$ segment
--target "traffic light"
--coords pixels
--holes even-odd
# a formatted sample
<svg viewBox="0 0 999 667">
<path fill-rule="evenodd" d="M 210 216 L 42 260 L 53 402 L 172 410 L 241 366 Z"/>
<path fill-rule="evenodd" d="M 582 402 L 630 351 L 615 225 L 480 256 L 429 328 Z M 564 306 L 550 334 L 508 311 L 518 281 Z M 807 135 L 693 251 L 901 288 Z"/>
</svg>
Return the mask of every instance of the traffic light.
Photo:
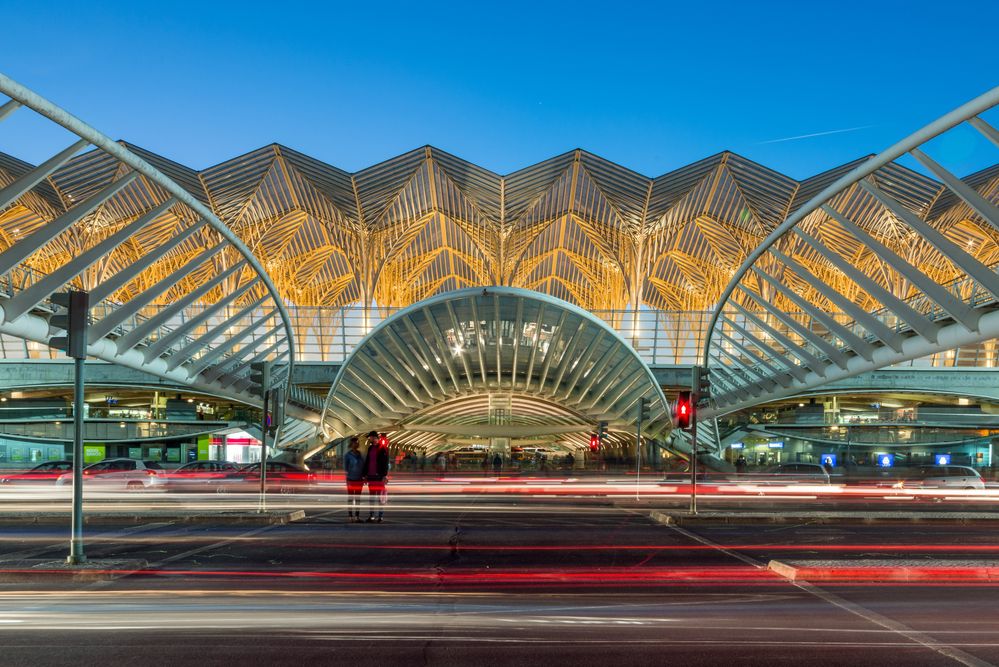
<svg viewBox="0 0 999 667">
<path fill-rule="evenodd" d="M 598 445 L 602 447 L 607 440 L 608 435 L 607 430 L 608 426 L 608 422 L 604 421 L 600 421 L 598 425 L 598 430 L 597 434 L 598 440 Z"/>
<path fill-rule="evenodd" d="M 272 362 L 267 361 L 253 363 L 251 366 L 250 381 L 260 386 L 262 394 L 270 389 L 271 385 L 272 366 Z"/>
<path fill-rule="evenodd" d="M 650 409 L 651 403 L 649 399 L 645 398 L 641 398 L 639 405 L 639 413 L 638 418 L 641 423 L 647 423 L 650 418 Z"/>
<path fill-rule="evenodd" d="M 264 417 L 271 435 L 275 435 L 279 427 L 284 421 L 284 390 L 277 388 L 271 390 L 268 399 L 268 414 Z"/>
<path fill-rule="evenodd" d="M 709 370 L 705 367 L 696 365 L 692 367 L 692 378 L 691 385 L 693 398 L 692 401 L 695 407 L 703 407 L 707 405 L 711 395 L 711 386 Z"/>
<path fill-rule="evenodd" d="M 595 433 L 590 435 L 589 447 L 591 452 L 595 452 L 599 450 L 600 446 L 600 437 Z"/>
<path fill-rule="evenodd" d="M 52 316 L 49 321 L 51 327 L 64 330 L 67 335 L 50 338 L 49 346 L 62 350 L 69 356 L 78 359 L 85 359 L 87 354 L 89 315 L 89 292 L 73 291 L 51 294 L 51 302 L 66 309 L 65 313 Z"/>
<path fill-rule="evenodd" d="M 681 429 L 686 429 L 690 427 L 694 409 L 691 400 L 691 393 L 688 391 L 679 391 L 674 414 L 676 428 Z"/>
<path fill-rule="evenodd" d="M 385 433 L 379 433 L 378 443 L 379 447 L 383 448 L 387 448 L 389 445 L 389 441 Z"/>
</svg>

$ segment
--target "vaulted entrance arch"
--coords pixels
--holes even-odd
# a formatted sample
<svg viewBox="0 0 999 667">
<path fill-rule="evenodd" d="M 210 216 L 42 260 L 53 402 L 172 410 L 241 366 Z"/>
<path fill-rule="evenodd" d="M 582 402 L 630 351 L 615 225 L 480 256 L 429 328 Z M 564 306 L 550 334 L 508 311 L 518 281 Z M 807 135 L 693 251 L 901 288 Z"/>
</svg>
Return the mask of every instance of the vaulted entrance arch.
<svg viewBox="0 0 999 667">
<path fill-rule="evenodd" d="M 671 425 L 666 398 L 650 370 L 627 341 L 598 317 L 565 301 L 533 291 L 508 286 L 456 290 L 414 304 L 380 323 L 357 345 L 340 370 L 327 397 L 322 421 L 325 437 L 335 439 L 370 430 L 393 432 L 414 448 L 434 449 L 445 436 L 466 441 L 500 438 L 557 441 L 563 449 L 583 447 L 600 422 L 607 422 L 610 433 L 634 433 L 641 399 L 649 401 L 650 410 L 642 433 L 652 438 L 666 432 Z"/>
</svg>

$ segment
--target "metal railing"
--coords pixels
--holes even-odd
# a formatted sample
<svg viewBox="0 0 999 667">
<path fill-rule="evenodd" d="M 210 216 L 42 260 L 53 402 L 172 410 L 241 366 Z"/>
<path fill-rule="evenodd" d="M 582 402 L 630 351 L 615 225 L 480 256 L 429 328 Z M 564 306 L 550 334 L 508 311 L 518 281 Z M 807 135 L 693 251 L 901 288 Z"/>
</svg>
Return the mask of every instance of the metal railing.
<svg viewBox="0 0 999 667">
<path fill-rule="evenodd" d="M 615 328 L 632 346 L 645 362 L 651 365 L 691 365 L 696 363 L 711 315 L 711 311 L 669 311 L 642 309 L 637 312 L 628 310 L 605 310 L 593 312 Z M 302 306 L 287 306 L 297 342 L 296 362 L 342 363 L 365 335 L 379 323 L 396 312 L 396 308 L 349 306 L 337 308 Z M 901 367 L 931 368 L 964 367 L 996 367 L 999 348 L 993 340 L 942 352 L 930 356 L 905 362 Z M 12 360 L 23 359 L 62 359 L 63 354 L 42 344 L 0 334 L 0 358 Z M 162 326 L 161 331 L 167 332 L 201 313 L 201 308 L 190 307 Z M 190 334 L 193 338 L 215 327 L 229 315 L 226 311 L 215 315 Z M 153 315 L 163 306 L 151 306 L 135 317 L 140 320 Z M 803 316 L 791 314 L 814 329 L 816 325 Z M 234 333 L 221 331 L 219 341 L 224 340 Z M 849 321 L 844 315 L 834 314 L 835 318 L 845 323 Z M 262 311 L 248 315 L 250 319 L 264 315 Z M 246 344 L 253 344 L 255 336 L 246 338 Z"/>
</svg>

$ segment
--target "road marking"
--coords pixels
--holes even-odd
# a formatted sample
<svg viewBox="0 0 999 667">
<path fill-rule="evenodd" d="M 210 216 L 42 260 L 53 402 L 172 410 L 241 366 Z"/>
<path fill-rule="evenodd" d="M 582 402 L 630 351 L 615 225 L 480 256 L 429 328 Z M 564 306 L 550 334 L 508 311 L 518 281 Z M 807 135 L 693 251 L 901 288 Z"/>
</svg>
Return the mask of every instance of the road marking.
<svg viewBox="0 0 999 667">
<path fill-rule="evenodd" d="M 849 613 L 904 637 L 937 653 L 969 667 L 996 667 L 991 663 L 980 659 L 961 650 L 940 642 L 925 634 L 871 610 L 833 594 L 803 580 L 785 580 L 793 586 Z M 710 546 L 725 554 L 758 568 L 765 569 L 765 564 L 750 557 L 731 550 L 673 524 L 663 524 L 668 528 L 702 544 Z"/>
</svg>

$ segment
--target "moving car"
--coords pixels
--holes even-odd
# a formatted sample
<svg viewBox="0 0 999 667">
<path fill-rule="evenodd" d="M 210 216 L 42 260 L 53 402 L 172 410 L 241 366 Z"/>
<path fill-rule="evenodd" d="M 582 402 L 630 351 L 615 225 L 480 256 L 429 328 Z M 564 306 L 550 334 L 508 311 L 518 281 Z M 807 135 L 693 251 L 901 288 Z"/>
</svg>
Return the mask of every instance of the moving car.
<svg viewBox="0 0 999 667">
<path fill-rule="evenodd" d="M 170 490 L 225 493 L 228 489 L 228 485 L 239 475 L 239 466 L 233 462 L 213 460 L 209 461 L 195 461 L 168 472 L 165 476 L 166 487 Z"/>
<path fill-rule="evenodd" d="M 919 466 L 896 485 L 899 488 L 947 488 L 970 489 L 985 489 L 985 481 L 977 471 L 969 467 L 949 465 L 945 466 Z"/>
<path fill-rule="evenodd" d="M 811 463 L 785 463 L 777 466 L 766 473 L 761 480 L 770 483 L 797 483 L 830 484 L 830 477 L 828 472 L 821 464 Z"/>
<path fill-rule="evenodd" d="M 282 493 L 292 493 L 310 490 L 316 482 L 316 476 L 308 467 L 279 461 L 267 461 L 266 480 L 268 491 L 278 491 Z M 256 462 L 242 467 L 234 478 L 242 483 L 240 490 L 259 490 L 260 478 L 260 463 Z"/>
<path fill-rule="evenodd" d="M 82 471 L 85 486 L 92 488 L 138 490 L 164 487 L 166 476 L 158 462 L 136 460 L 125 458 L 114 458 L 103 460 L 86 467 Z M 73 485 L 73 476 L 71 472 L 61 475 L 56 481 L 57 486 Z"/>
<path fill-rule="evenodd" d="M 42 463 L 28 470 L 18 470 L 0 471 L 0 484 L 31 483 L 54 483 L 62 474 L 72 471 L 72 461 L 59 460 Z"/>
</svg>

